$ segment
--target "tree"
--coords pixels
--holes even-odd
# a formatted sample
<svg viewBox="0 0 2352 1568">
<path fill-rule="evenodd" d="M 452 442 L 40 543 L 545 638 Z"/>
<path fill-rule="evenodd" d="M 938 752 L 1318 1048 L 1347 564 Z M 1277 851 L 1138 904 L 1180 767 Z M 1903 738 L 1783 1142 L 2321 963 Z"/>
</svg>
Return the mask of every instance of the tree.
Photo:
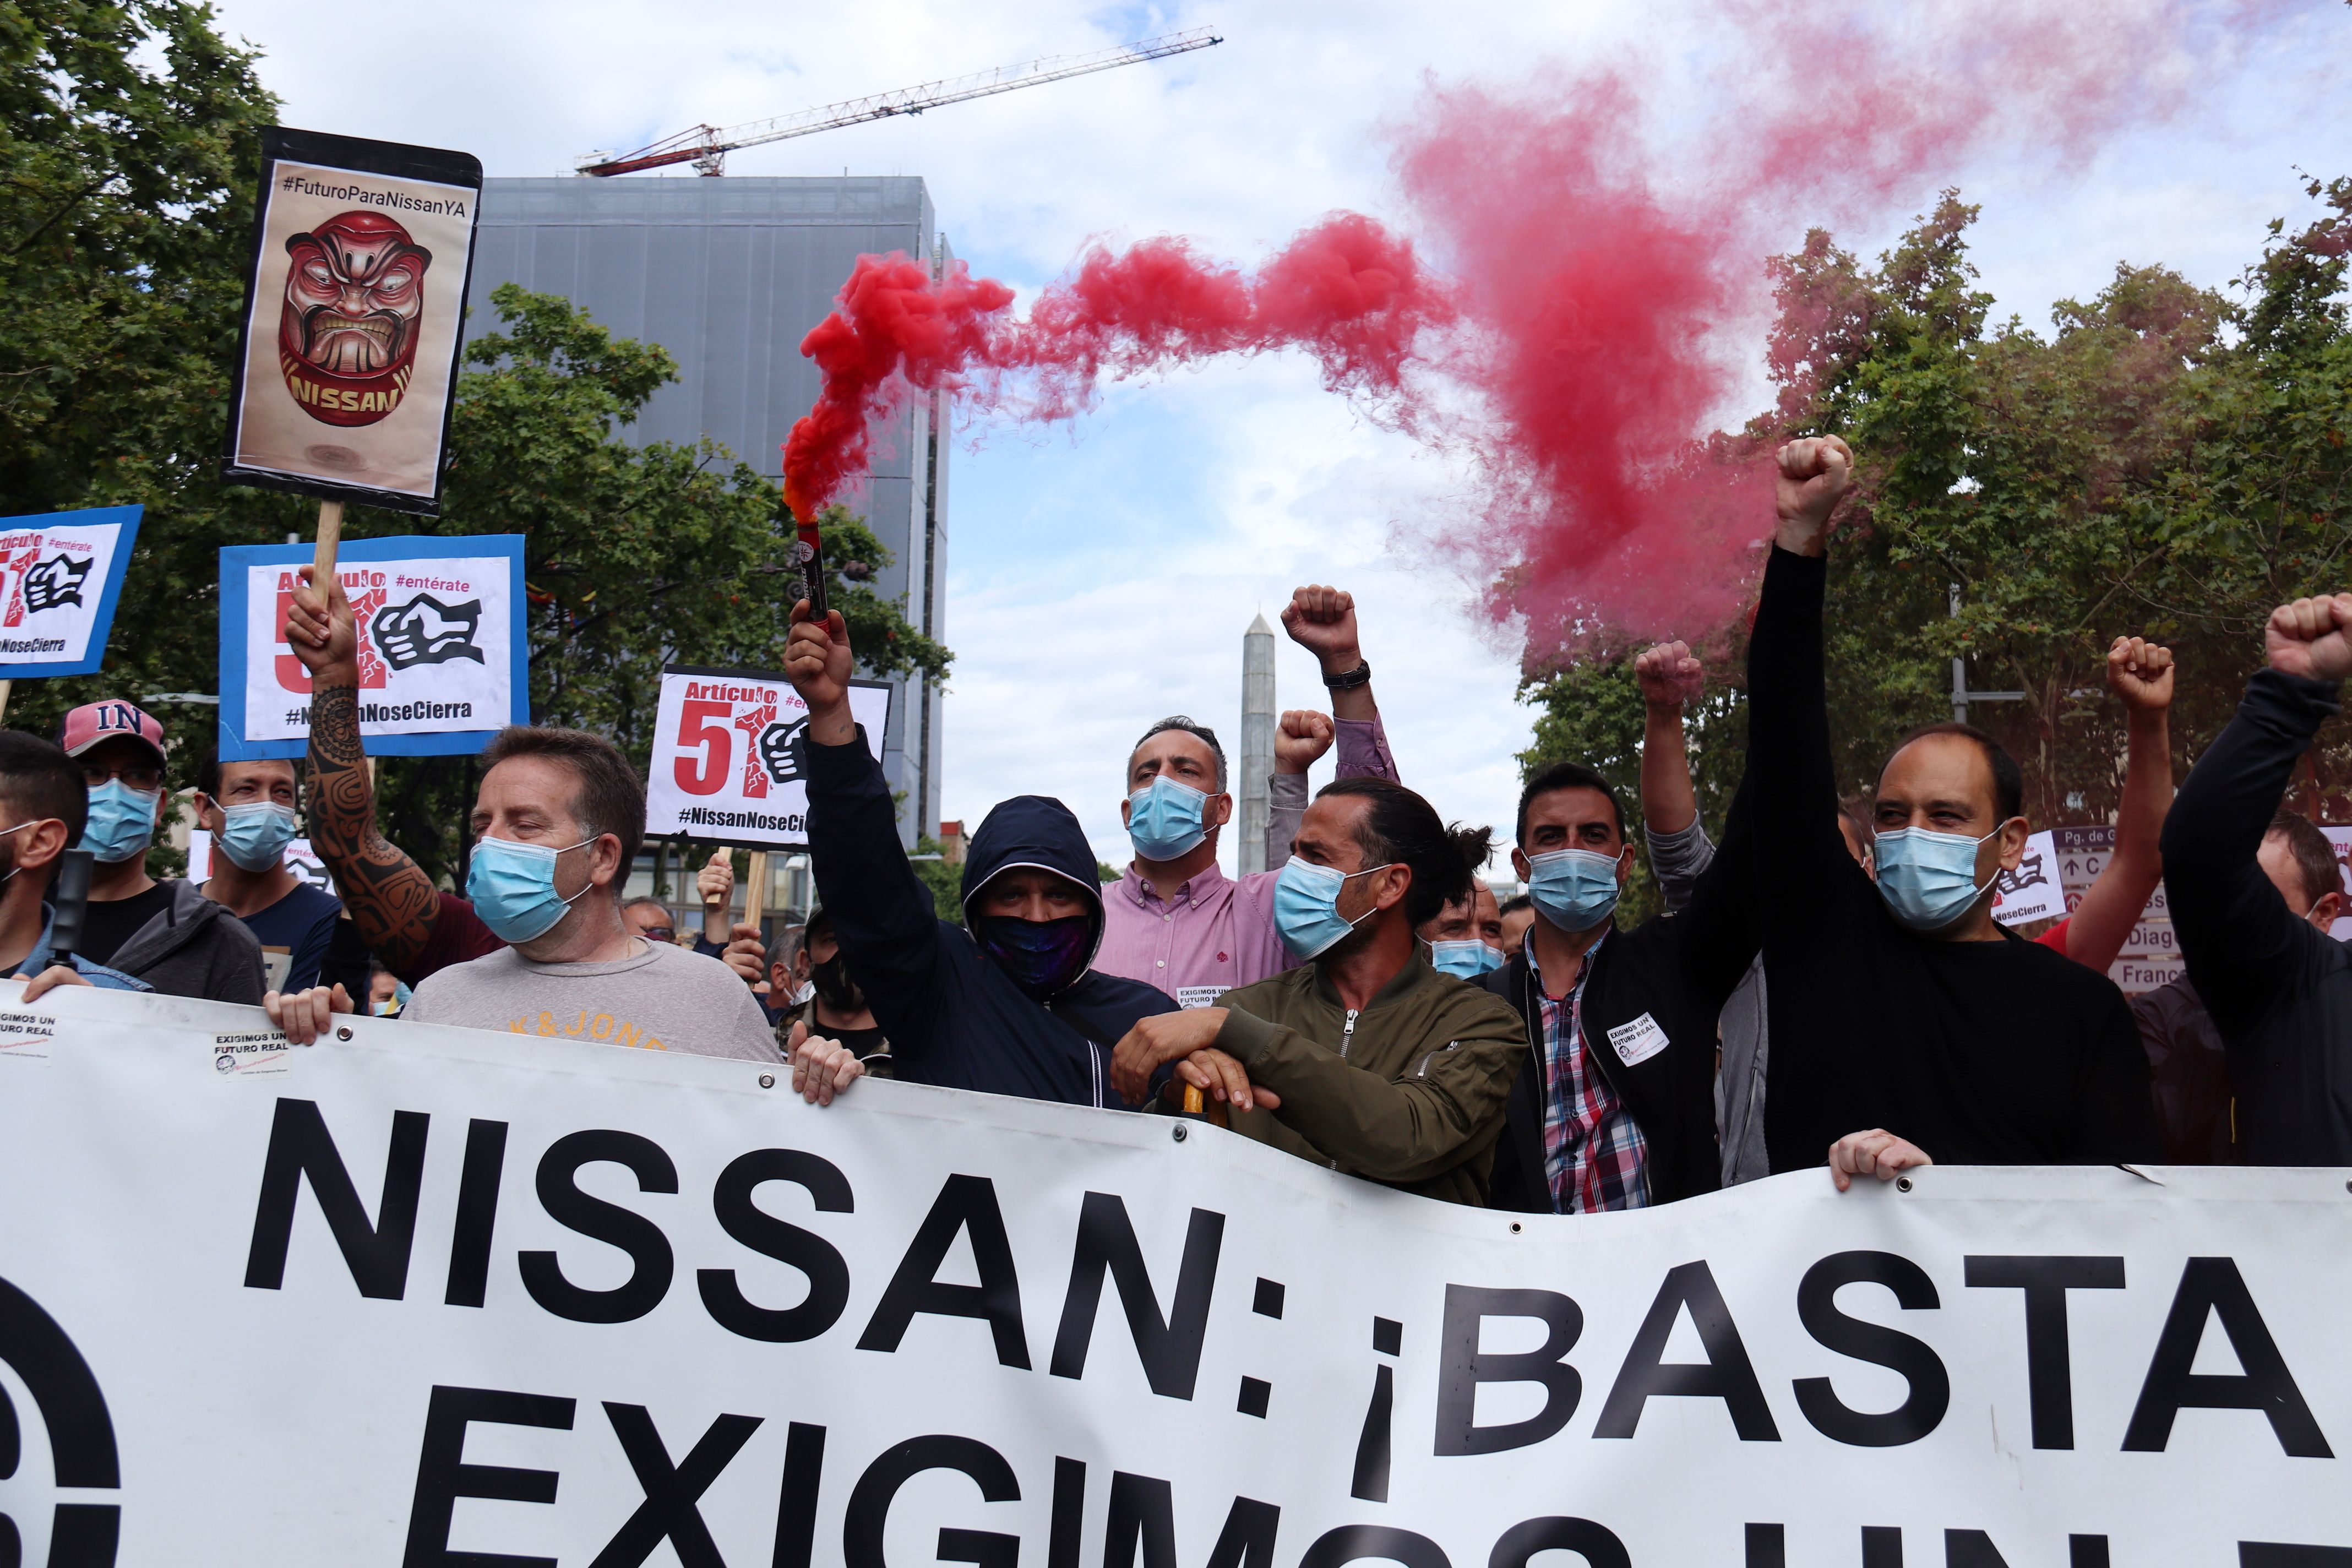
<svg viewBox="0 0 2352 1568">
<path fill-rule="evenodd" d="M 219 546 L 281 539 L 307 515 L 299 500 L 223 487 L 215 479 L 250 232 L 259 133 L 278 107 L 254 76 L 255 53 L 224 42 L 206 6 L 146 0 L 110 5 L 65 0 L 32 6 L 0 0 L 0 512 L 17 514 L 78 507 L 141 503 L 150 509 L 129 568 L 130 595 L 147 613 L 119 616 L 102 675 L 19 684 L 7 717 L 24 729 L 50 731 L 67 708 L 104 693 L 213 689 Z"/>
<path fill-rule="evenodd" d="M 1902 732 L 1950 715 L 1951 659 L 1965 659 L 1969 689 L 2024 691 L 2025 701 L 1973 705 L 1970 717 L 2002 738 L 2026 768 L 2029 812 L 2039 824 L 2108 820 L 2120 788 L 2123 719 L 2099 677 L 2113 636 L 2142 633 L 2171 643 L 2183 665 L 2173 731 L 2186 758 L 2227 721 L 2243 676 L 2261 660 L 2261 623 L 2278 601 L 2345 585 L 2347 574 L 2347 484 L 2352 478 L 2352 346 L 2342 294 L 2352 237 L 2352 180 L 2310 185 L 2326 213 L 2297 234 L 2274 222 L 2263 256 L 2241 279 L 2243 304 L 2156 267 L 2123 268 L 2093 300 L 2060 302 L 2047 338 L 2011 320 L 1990 328 L 1965 244 L 1976 210 L 1948 195 L 1874 268 L 1864 268 L 1820 231 L 1775 265 L 1780 313 L 1768 352 L 1779 403 L 1718 447 L 1750 458 L 1795 435 L 1840 433 L 1856 448 L 1861 479 L 1832 549 L 1828 609 L 1831 705 L 1841 787 L 1863 788 Z M 1543 709 L 1525 765 L 1575 755 L 1633 786 L 1641 718 L 1625 649 L 1530 682 L 1523 694 Z M 1702 815 L 1717 828 L 1744 761 L 1738 691 L 1742 627 L 1691 628 L 1709 640 L 1716 683 L 1693 721 Z M 2327 787 L 2340 789 L 2347 761 L 2330 742 Z"/>
</svg>

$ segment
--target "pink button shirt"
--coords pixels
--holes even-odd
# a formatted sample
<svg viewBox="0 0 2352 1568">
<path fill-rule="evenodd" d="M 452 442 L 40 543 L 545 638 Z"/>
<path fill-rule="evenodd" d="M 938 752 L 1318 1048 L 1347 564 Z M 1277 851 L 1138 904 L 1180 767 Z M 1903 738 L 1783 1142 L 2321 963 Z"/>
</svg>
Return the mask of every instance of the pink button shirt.
<svg viewBox="0 0 2352 1568">
<path fill-rule="evenodd" d="M 1279 868 L 1234 880 L 1213 863 L 1163 899 L 1147 886 L 1132 861 L 1118 882 L 1105 889 L 1105 931 L 1093 969 L 1153 985 L 1186 1006 L 1212 1005 L 1220 992 L 1270 977 L 1296 966 L 1273 925 L 1273 900 Z M 1338 722 L 1336 776 L 1397 776 L 1381 725 L 1376 721 Z M 1281 832 L 1282 854 L 1269 853 L 1269 863 L 1286 858 L 1290 830 Z"/>
</svg>

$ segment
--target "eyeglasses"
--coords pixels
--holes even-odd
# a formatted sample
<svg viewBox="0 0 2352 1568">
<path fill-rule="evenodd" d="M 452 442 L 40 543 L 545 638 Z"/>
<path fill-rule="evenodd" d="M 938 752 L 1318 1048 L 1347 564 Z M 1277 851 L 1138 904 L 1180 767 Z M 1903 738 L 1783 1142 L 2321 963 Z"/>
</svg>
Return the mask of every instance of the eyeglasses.
<svg viewBox="0 0 2352 1568">
<path fill-rule="evenodd" d="M 162 787 L 163 777 L 161 768 L 147 764 L 125 764 L 110 767 L 93 763 L 84 763 L 81 768 L 87 785 L 91 788 L 100 787 L 110 780 L 118 778 L 131 789 L 144 793 L 154 793 Z"/>
<path fill-rule="evenodd" d="M 674 927 L 665 926 L 658 926 L 642 929 L 638 935 L 650 942 L 674 944 L 676 941 L 676 931 Z"/>
</svg>

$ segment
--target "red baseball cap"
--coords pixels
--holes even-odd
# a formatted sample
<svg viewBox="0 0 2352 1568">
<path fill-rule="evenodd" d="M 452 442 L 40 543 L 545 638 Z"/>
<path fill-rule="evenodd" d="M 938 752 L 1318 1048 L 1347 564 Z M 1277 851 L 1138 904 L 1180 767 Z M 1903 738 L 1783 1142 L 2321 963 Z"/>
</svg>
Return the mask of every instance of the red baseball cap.
<svg viewBox="0 0 2352 1568">
<path fill-rule="evenodd" d="M 159 769 L 166 764 L 164 731 L 158 720 L 127 700 L 110 700 L 81 705 L 67 714 L 58 742 L 69 757 L 78 757 L 104 742 L 121 736 L 142 742 L 152 751 Z"/>
</svg>

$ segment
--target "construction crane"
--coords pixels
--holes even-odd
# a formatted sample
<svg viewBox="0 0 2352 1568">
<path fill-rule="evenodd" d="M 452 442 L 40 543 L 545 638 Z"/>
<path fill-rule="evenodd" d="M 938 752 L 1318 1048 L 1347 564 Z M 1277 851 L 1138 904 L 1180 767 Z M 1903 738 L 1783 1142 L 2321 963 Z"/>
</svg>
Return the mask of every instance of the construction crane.
<svg viewBox="0 0 2352 1568">
<path fill-rule="evenodd" d="M 1030 62 L 809 109 L 794 114 L 725 128 L 699 125 L 622 157 L 598 151 L 575 161 L 581 175 L 604 177 L 689 163 L 707 177 L 723 174 L 726 154 L 736 150 L 901 115 L 918 115 L 929 109 L 1202 49 L 1223 40 L 1205 26 L 1082 55 L 1045 57 Z"/>
</svg>

